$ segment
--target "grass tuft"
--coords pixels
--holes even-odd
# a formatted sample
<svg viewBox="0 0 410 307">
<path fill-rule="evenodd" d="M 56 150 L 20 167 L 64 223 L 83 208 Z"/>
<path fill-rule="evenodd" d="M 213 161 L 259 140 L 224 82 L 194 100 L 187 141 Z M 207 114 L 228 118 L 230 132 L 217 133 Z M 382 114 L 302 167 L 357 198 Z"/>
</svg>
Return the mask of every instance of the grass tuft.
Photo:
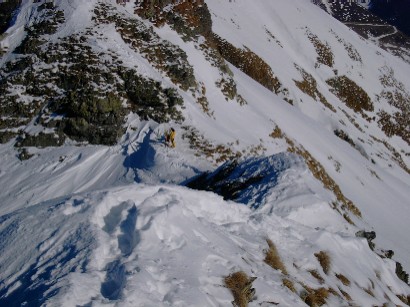
<svg viewBox="0 0 410 307">
<path fill-rule="evenodd" d="M 313 307 L 320 306 L 326 304 L 326 300 L 329 296 L 330 293 L 328 289 L 324 288 L 314 289 L 312 289 L 306 286 L 304 286 L 306 291 L 301 295 L 301 299 L 309 306 Z"/>
<path fill-rule="evenodd" d="M 331 263 L 330 257 L 327 252 L 321 251 L 318 253 L 316 253 L 314 254 L 318 260 L 322 268 L 326 275 L 330 271 L 330 267 Z"/>
<path fill-rule="evenodd" d="M 322 182 L 325 188 L 333 192 L 335 195 L 339 203 L 341 203 L 341 209 L 345 211 L 348 210 L 356 216 L 361 218 L 361 211 L 356 207 L 352 201 L 345 197 L 340 188 L 337 184 L 330 176 L 322 165 L 305 149 L 301 145 L 297 146 L 292 140 L 287 137 L 285 137 L 287 143 L 289 147 L 288 150 L 290 152 L 295 153 L 303 157 L 308 167 L 312 173 L 314 177 Z"/>
<path fill-rule="evenodd" d="M 288 289 L 294 293 L 296 293 L 296 287 L 295 289 L 294 284 L 291 280 L 287 279 L 283 279 L 282 282 L 284 286 L 288 288 Z"/>
<path fill-rule="evenodd" d="M 323 278 L 317 270 L 310 270 L 309 273 L 315 278 L 319 281 L 319 283 L 323 284 L 324 283 L 324 279 Z"/>
<path fill-rule="evenodd" d="M 350 280 L 342 274 L 336 274 L 336 277 L 346 286 L 350 286 Z"/>
<path fill-rule="evenodd" d="M 366 111 L 374 111 L 374 107 L 372 102 L 368 94 L 358 85 L 354 81 L 350 79 L 346 76 L 338 76 L 327 80 L 326 82 L 331 88 L 331 92 L 335 95 L 350 108 L 356 112 L 363 114 L 363 110 Z"/>
<path fill-rule="evenodd" d="M 350 295 L 346 292 L 340 288 L 339 289 L 340 291 L 344 297 L 347 301 L 351 301 L 352 299 Z"/>
<path fill-rule="evenodd" d="M 314 100 L 319 101 L 325 106 L 331 110 L 331 111 L 336 112 L 336 109 L 330 104 L 319 90 L 318 87 L 317 83 L 313 76 L 304 70 L 304 69 L 299 66 L 295 64 L 296 69 L 301 73 L 303 79 L 302 81 L 298 81 L 294 80 L 294 81 L 296 85 L 300 90 L 314 99 Z"/>
<path fill-rule="evenodd" d="M 229 276 L 225 277 L 224 281 L 227 288 L 229 288 L 234 297 L 234 303 L 233 301 L 234 306 L 241 307 L 246 307 L 250 301 L 254 298 L 255 291 L 252 287 L 252 283 L 257 277 L 248 277 L 247 274 L 242 271 L 238 271 L 229 275 Z"/>
<path fill-rule="evenodd" d="M 283 274 L 287 275 L 287 271 L 285 266 L 282 261 L 274 243 L 269 239 L 267 239 L 267 243 L 269 247 L 269 249 L 265 251 L 265 263 L 266 263 L 274 269 L 282 271 Z"/>
</svg>

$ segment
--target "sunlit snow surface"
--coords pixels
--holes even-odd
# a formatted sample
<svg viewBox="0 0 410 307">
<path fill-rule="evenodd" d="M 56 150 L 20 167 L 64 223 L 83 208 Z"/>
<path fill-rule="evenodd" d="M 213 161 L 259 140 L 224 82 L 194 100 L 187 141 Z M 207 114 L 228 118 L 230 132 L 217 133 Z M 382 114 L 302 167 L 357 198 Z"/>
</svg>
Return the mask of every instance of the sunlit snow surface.
<svg viewBox="0 0 410 307">
<path fill-rule="evenodd" d="M 364 239 L 353 238 L 343 232 L 343 223 L 327 205 L 317 202 L 311 207 L 317 213 L 314 217 L 307 215 L 310 224 L 317 220 L 332 220 L 333 227 L 341 228 L 334 233 L 323 228 L 305 226 L 295 213 L 291 218 L 281 218 L 273 212 L 253 211 L 246 206 L 226 201 L 212 193 L 194 191 L 181 187 L 165 185 L 150 186 L 136 184 L 103 191 L 84 194 L 53 200 L 3 216 L 1 222 L 1 252 L 2 306 L 17 305 L 24 302 L 35 305 L 39 302 L 49 306 L 68 306 L 109 303 L 121 306 L 228 306 L 232 298 L 229 292 L 223 285 L 223 277 L 234 271 L 243 270 L 251 276 L 258 277 L 254 283 L 258 299 L 253 304 L 275 301 L 282 306 L 304 306 L 297 296 L 282 285 L 283 275 L 264 263 L 264 251 L 267 247 L 266 239 L 270 238 L 277 246 L 289 274 L 313 287 L 319 284 L 309 275 L 308 270 L 321 270 L 313 254 L 322 250 L 328 251 L 332 258 L 332 272 L 341 273 L 358 284 L 353 287 L 352 298 L 362 306 L 368 306 L 382 299 L 385 293 L 398 303 L 393 294 L 407 292 L 407 287 L 396 279 L 394 261 L 381 259 L 372 252 Z M 367 289 L 370 283 L 368 276 L 373 277 L 375 298 L 367 297 L 360 292 L 360 287 Z M 322 273 L 328 284 L 337 288 L 338 280 Z M 384 281 L 388 281 L 389 289 L 377 279 L 376 274 Z M 340 300 L 333 296 L 333 306 L 342 304 Z M 281 180 L 283 186 L 293 176 Z M 295 206 L 299 200 L 288 201 Z"/>
</svg>

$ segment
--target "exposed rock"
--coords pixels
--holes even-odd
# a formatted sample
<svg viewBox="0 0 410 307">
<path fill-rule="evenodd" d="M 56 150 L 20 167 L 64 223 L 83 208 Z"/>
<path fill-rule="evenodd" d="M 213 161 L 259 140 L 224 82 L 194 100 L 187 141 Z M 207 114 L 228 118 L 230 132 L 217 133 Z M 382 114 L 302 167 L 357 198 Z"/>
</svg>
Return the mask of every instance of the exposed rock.
<svg viewBox="0 0 410 307">
<path fill-rule="evenodd" d="M 312 0 L 312 2 L 316 4 L 324 10 L 340 21 L 344 23 L 353 30 L 366 39 L 372 40 L 379 44 L 384 49 L 410 63 L 410 38 L 400 31 L 391 23 L 387 22 L 369 10 L 368 10 L 357 3 L 357 1 L 326 1 L 326 5 L 323 4 L 324 0 Z M 384 12 L 386 11 L 386 6 L 384 3 L 381 7 Z M 399 6 L 402 7 L 403 3 Z"/>
<path fill-rule="evenodd" d="M 21 161 L 27 160 L 34 156 L 33 154 L 30 154 L 26 148 L 23 148 L 19 151 L 18 158 Z"/>
<path fill-rule="evenodd" d="M 23 136 L 19 136 L 15 145 L 17 147 L 37 147 L 41 148 L 50 147 L 54 147 L 63 145 L 65 137 L 61 134 L 57 135 L 56 134 L 44 133 L 39 133 L 38 135 L 34 135 L 24 134 Z"/>
<path fill-rule="evenodd" d="M 403 269 L 402 265 L 398 262 L 396 262 L 396 273 L 399 278 L 407 284 L 409 284 L 409 274 L 405 271 Z"/>
<path fill-rule="evenodd" d="M 0 4 L 0 35 L 4 33 L 6 31 L 10 24 L 16 13 L 16 11 L 19 7 L 21 3 L 21 0 L 8 0 L 8 1 L 1 3 Z"/>
<path fill-rule="evenodd" d="M 369 247 L 372 249 L 370 250 L 374 250 L 375 246 L 376 245 L 372 242 L 376 237 L 376 233 L 373 231 L 368 232 L 364 230 L 362 230 L 355 233 L 356 237 L 359 237 L 364 238 L 368 241 Z"/>
</svg>

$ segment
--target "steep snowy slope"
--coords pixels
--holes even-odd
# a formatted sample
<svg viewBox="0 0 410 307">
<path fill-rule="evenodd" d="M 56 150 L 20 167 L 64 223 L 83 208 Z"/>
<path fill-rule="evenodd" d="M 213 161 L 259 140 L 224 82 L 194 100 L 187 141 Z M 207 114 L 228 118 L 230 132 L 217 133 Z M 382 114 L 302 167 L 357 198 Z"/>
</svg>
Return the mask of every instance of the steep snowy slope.
<svg viewBox="0 0 410 307">
<path fill-rule="evenodd" d="M 305 204 L 284 218 L 269 210 L 253 210 L 237 203 L 226 202 L 214 194 L 173 186 L 156 186 L 134 185 L 97 192 L 64 197 L 19 210 L 2 217 L 2 279 L 1 303 L 5 306 L 35 305 L 56 306 L 101 305 L 136 306 L 228 306 L 232 300 L 230 292 L 224 285 L 223 278 L 234 272 L 243 271 L 251 277 L 257 277 L 252 284 L 256 294 L 250 306 L 268 306 L 273 303 L 282 306 L 305 306 L 327 301 L 328 306 L 347 306 L 347 300 L 363 307 L 388 302 L 397 305 L 410 294 L 409 287 L 395 277 L 395 261 L 381 258 L 371 251 L 365 239 L 351 237 L 343 219 L 325 201 L 323 188 L 309 173 L 299 157 L 288 154 L 270 157 L 259 170 L 272 180 L 277 176 L 278 186 L 287 200 L 286 208 L 294 208 L 302 199 Z M 275 244 L 283 265 L 279 268 L 269 266 L 266 254 L 270 245 Z M 319 254 L 329 256 L 330 264 L 321 264 Z M 276 173 L 271 173 L 277 164 L 283 164 L 283 168 Z M 260 192 L 259 197 L 267 196 Z M 314 196 L 312 190 L 319 193 Z"/>
<path fill-rule="evenodd" d="M 397 262 L 410 272 L 410 244 L 408 219 L 410 215 L 409 138 L 410 88 L 409 65 L 362 38 L 309 1 L 284 0 L 268 1 L 148 1 L 128 2 L 123 6 L 111 0 L 55 1 L 55 6 L 24 0 L 14 24 L 0 40 L 6 49 L 0 59 L 1 142 L 0 193 L 1 268 L 0 304 L 60 306 L 93 305 L 156 306 L 227 306 L 234 299 L 224 284 L 224 277 L 241 270 L 257 279 L 252 282 L 256 295 L 250 305 L 309 306 L 325 303 L 329 306 L 401 305 L 409 302 L 410 288 L 398 278 L 407 279 Z M 244 190 L 229 203 L 214 194 L 178 187 L 234 158 L 238 168 L 230 183 Z M 287 270 L 270 268 L 263 260 L 273 241 Z M 176 149 L 164 147 L 163 134 L 171 125 L 177 129 Z M 356 235 L 359 230 L 376 231 L 375 247 Z M 226 197 L 231 188 L 223 185 L 219 190 L 199 185 L 195 188 L 212 190 Z M 318 262 L 322 254 L 330 256 L 330 269 Z"/>
</svg>

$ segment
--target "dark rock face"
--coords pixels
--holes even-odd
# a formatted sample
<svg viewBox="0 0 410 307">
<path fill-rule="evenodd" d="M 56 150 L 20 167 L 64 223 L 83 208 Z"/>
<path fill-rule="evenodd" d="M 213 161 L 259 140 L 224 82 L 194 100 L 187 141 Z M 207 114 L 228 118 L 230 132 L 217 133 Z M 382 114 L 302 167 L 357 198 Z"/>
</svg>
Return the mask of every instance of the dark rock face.
<svg viewBox="0 0 410 307">
<path fill-rule="evenodd" d="M 375 247 L 375 245 L 372 241 L 376 238 L 376 233 L 373 231 L 368 232 L 363 230 L 356 232 L 356 237 L 360 237 L 365 238 L 368 242 L 369 246 L 373 251 Z"/>
<path fill-rule="evenodd" d="M 369 10 L 352 1 L 353 2 L 343 1 L 333 1 L 328 3 L 332 11 L 328 11 L 322 0 L 311 0 L 316 4 L 335 18 L 344 23 L 364 38 L 378 41 L 380 47 L 401 58 L 410 63 L 410 38 L 405 33 L 409 33 L 406 27 L 410 22 L 408 18 L 410 2 L 406 0 L 396 1 L 380 0 L 372 1 L 373 5 L 373 9 Z M 407 25 L 399 26 L 400 23 Z M 403 34 L 400 30 L 405 31 Z M 397 17 L 402 15 L 405 17 Z M 399 22 L 399 19 L 404 21 Z"/>
<path fill-rule="evenodd" d="M 21 3 L 21 0 L 8 0 L 7 2 L 1 3 L 0 4 L 0 35 L 4 33 L 8 28 L 14 17 Z"/>
<path fill-rule="evenodd" d="M 370 8 L 370 11 L 384 20 L 397 27 L 401 31 L 410 37 L 410 19 L 408 18 L 410 14 L 410 1 L 406 0 L 396 0 L 392 1 L 384 0 L 372 0 Z"/>
<path fill-rule="evenodd" d="M 369 246 L 371 250 L 375 251 L 375 244 L 376 243 L 372 242 L 376 237 L 376 233 L 373 231 L 368 232 L 364 230 L 363 230 L 356 232 L 356 237 L 358 237 L 365 238 L 368 242 Z M 400 262 L 396 262 L 396 275 L 403 281 L 407 284 L 409 283 L 409 274 L 405 271 L 404 271 L 402 266 Z M 383 249 L 380 254 L 378 251 L 378 255 L 383 258 L 392 258 L 394 254 L 394 251 L 390 250 L 384 251 Z"/>
<path fill-rule="evenodd" d="M 54 146 L 61 146 L 67 136 L 76 141 L 108 145 L 115 144 L 124 131 L 124 120 L 128 112 L 132 111 L 136 113 L 144 120 L 151 119 L 161 123 L 173 120 L 179 122 L 184 119 L 180 110 L 183 101 L 176 89 L 163 87 L 161 83 L 142 76 L 136 71 L 125 67 L 118 58 L 109 54 L 97 53 L 86 43 L 93 35 L 91 31 L 63 38 L 52 43 L 47 41 L 47 35 L 54 34 L 65 20 L 63 12 L 54 7 L 50 8 L 41 5 L 36 8 L 41 18 L 26 28 L 27 36 L 14 51 L 15 57 L 0 69 L 0 129 L 18 128 L 27 124 L 34 118 L 37 125 L 54 130 L 54 134 L 22 135 L 17 139 L 16 147 L 33 146 L 39 147 Z M 94 23 L 111 23 L 120 28 L 124 39 L 151 62 L 158 70 L 163 71 L 182 89 L 188 89 L 196 84 L 193 74 L 185 53 L 169 42 L 161 40 L 152 30 L 137 23 L 123 19 L 107 6 L 100 6 L 95 12 Z M 7 142 L 17 135 L 5 130 L 0 135 L 0 142 Z M 23 88 L 22 95 L 30 95 L 30 101 L 23 104 L 16 88 Z"/>
<path fill-rule="evenodd" d="M 399 278 L 403 281 L 408 284 L 409 282 L 409 274 L 404 271 L 402 265 L 398 262 L 396 262 L 396 273 Z"/>
</svg>

